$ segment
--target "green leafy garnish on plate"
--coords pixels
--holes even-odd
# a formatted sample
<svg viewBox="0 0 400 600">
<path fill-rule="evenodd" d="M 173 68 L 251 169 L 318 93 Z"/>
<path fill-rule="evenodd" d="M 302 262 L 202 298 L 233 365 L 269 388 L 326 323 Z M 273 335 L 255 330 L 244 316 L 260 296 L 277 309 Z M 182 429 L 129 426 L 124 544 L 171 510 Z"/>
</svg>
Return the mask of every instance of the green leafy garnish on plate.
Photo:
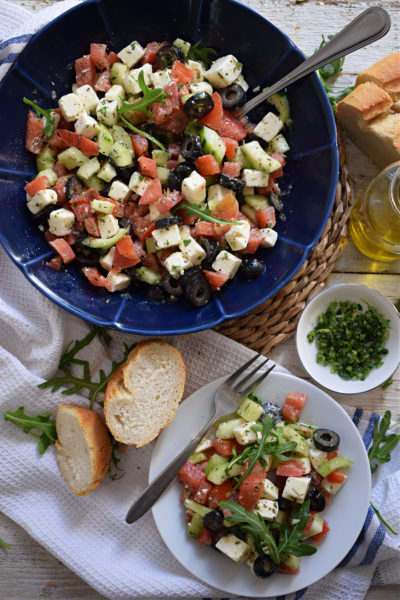
<svg viewBox="0 0 400 600">
<path fill-rule="evenodd" d="M 7 549 L 10 549 L 11 547 L 11 546 L 0 538 L 0 547 Z"/>
<path fill-rule="evenodd" d="M 33 108 L 37 116 L 44 116 L 46 121 L 43 130 L 43 136 L 46 140 L 50 138 L 54 132 L 55 128 L 55 120 L 54 113 L 53 109 L 44 109 L 39 106 L 35 101 L 24 97 L 23 102 Z"/>
<path fill-rule="evenodd" d="M 162 88 L 149 88 L 145 83 L 143 71 L 140 71 L 138 78 L 138 83 L 143 93 L 143 97 L 133 103 L 128 103 L 124 101 L 118 111 L 118 114 L 121 115 L 125 112 L 130 111 L 138 111 L 143 113 L 147 116 L 151 118 L 151 114 L 149 109 L 153 104 L 158 103 L 165 105 L 165 99 L 170 96 L 164 92 Z"/>
<path fill-rule="evenodd" d="M 32 416 L 25 414 L 23 405 L 14 412 L 8 410 L 4 415 L 4 419 L 13 423 L 23 431 L 34 436 L 38 439 L 38 446 L 39 454 L 43 454 L 50 445 L 56 443 L 57 435 L 54 421 L 51 418 L 51 412 L 48 412 L 34 416 Z M 38 430 L 43 433 L 39 434 L 31 430 Z"/>
<path fill-rule="evenodd" d="M 195 61 L 201 61 L 207 69 L 208 69 L 214 59 L 210 56 L 216 56 L 217 52 L 213 48 L 209 47 L 199 48 L 199 44 L 200 45 L 202 41 L 201 39 L 191 46 L 187 55 L 187 59 Z"/>
<path fill-rule="evenodd" d="M 340 74 L 342 70 L 344 61 L 344 56 L 320 68 L 316 72 L 320 79 L 327 94 L 333 111 L 335 112 L 338 102 L 351 92 L 354 88 L 354 86 L 347 87 L 340 91 L 336 91 L 328 85 L 327 80 Z M 320 49 L 330 40 L 335 36 L 333 35 L 328 35 L 326 39 L 322 33 L 322 40 L 320 45 L 316 50 L 316 51 Z"/>
</svg>

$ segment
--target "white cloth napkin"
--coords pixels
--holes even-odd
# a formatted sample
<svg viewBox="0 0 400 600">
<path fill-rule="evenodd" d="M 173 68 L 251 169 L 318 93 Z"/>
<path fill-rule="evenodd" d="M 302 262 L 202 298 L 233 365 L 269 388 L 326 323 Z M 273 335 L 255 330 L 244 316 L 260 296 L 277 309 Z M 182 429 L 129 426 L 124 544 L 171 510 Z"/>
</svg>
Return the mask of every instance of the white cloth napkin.
<svg viewBox="0 0 400 600">
<path fill-rule="evenodd" d="M 24 404 L 28 413 L 35 414 L 50 410 L 54 414 L 61 400 L 87 406 L 87 399 L 82 396 L 67 396 L 36 388 L 40 382 L 55 375 L 62 350 L 70 340 L 82 338 L 88 330 L 88 325 L 58 308 L 32 287 L 0 247 L 0 510 L 20 525 L 36 540 L 98 591 L 113 600 L 140 599 L 221 597 L 221 592 L 200 583 L 176 561 L 160 538 L 150 512 L 133 526 L 126 525 L 124 519 L 128 507 L 146 486 L 153 444 L 141 449 L 128 449 L 122 460 L 126 476 L 114 482 L 107 477 L 97 489 L 88 496 L 80 498 L 73 496 L 60 475 L 52 447 L 40 458 L 34 440 L 10 423 L 4 422 L 1 415 Z M 325 600 L 362 600 L 370 584 L 400 583 L 400 562 L 397 538 L 384 530 L 371 510 L 357 542 L 341 566 L 315 585 L 291 595 L 286 599 Z M 251 356 L 252 351 L 212 331 L 173 338 L 173 342 L 183 354 L 188 374 L 185 396 L 217 377 L 231 372 Z M 76 3 L 72 0 L 58 3 L 33 16 L 25 10 L 0 0 L 0 78 L 36 29 Z M 394 527 L 400 529 L 398 501 L 400 494 L 400 453 L 396 451 L 391 462 L 381 467 L 374 481 L 373 499 Z M 130 344 L 136 337 L 112 332 L 112 344 L 108 349 L 96 338 L 83 354 L 91 363 L 93 375 L 101 368 L 108 370 L 111 359 L 120 359 L 124 342 Z M 359 410 L 348 409 L 367 445 L 371 443 L 373 425 L 378 417 Z"/>
</svg>

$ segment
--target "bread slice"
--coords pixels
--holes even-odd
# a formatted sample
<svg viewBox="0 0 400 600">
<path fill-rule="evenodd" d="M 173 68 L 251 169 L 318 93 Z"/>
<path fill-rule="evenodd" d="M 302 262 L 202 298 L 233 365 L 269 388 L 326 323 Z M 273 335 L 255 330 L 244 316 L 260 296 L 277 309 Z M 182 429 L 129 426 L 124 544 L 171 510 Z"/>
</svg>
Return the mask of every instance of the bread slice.
<svg viewBox="0 0 400 600">
<path fill-rule="evenodd" d="M 339 103 L 337 109 L 337 114 L 340 120 L 345 123 L 349 121 L 369 120 L 389 113 L 392 103 L 390 95 L 377 85 L 371 82 L 367 82 L 358 86 L 343 99 Z"/>
<path fill-rule="evenodd" d="M 109 434 L 104 422 L 98 413 L 92 410 L 72 405 L 61 404 L 58 408 L 56 419 L 57 441 L 55 445 L 58 452 L 57 458 L 63 477 L 75 495 L 82 496 L 87 494 L 96 488 L 108 469 L 112 448 Z"/>
<path fill-rule="evenodd" d="M 104 412 L 107 426 L 116 440 L 127 445 L 141 447 L 152 441 L 173 419 L 183 394 L 186 375 L 185 366 L 180 352 L 166 341 L 158 339 L 140 342 L 130 354 L 125 364 L 118 369 L 108 383 L 105 395 L 104 406 Z"/>
<path fill-rule="evenodd" d="M 356 81 L 356 87 L 366 82 L 372 82 L 374 83 L 386 91 L 392 98 L 394 102 L 400 99 L 400 51 L 389 55 L 371 66 L 358 75 Z"/>
</svg>

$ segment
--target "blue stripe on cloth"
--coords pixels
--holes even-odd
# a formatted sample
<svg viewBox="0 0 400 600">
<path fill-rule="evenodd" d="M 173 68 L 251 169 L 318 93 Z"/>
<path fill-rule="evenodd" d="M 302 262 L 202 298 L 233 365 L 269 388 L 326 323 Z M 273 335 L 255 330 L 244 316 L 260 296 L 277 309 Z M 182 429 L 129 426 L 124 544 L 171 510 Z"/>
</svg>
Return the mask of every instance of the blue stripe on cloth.
<svg viewBox="0 0 400 600">
<path fill-rule="evenodd" d="M 354 556 L 357 552 L 360 546 L 364 540 L 366 535 L 367 530 L 371 522 L 372 518 L 374 514 L 374 511 L 370 505 L 368 511 L 367 518 L 359 535 L 355 543 L 351 549 L 341 562 L 339 563 L 337 568 L 342 568 L 346 566 Z"/>
<path fill-rule="evenodd" d="M 12 44 L 17 43 L 23 43 L 28 41 L 32 35 L 33 34 L 24 34 L 16 37 L 10 38 L 0 43 L 0 50 L 1 50 Z"/>
<path fill-rule="evenodd" d="M 375 424 L 379 421 L 380 418 L 378 414 L 374 413 L 372 413 L 370 417 L 368 425 L 364 433 L 363 437 L 363 441 L 366 448 L 367 449 L 368 449 L 372 441 Z"/>
<path fill-rule="evenodd" d="M 294 600 L 300 600 L 307 591 L 308 589 L 307 587 L 303 589 L 298 591 L 295 596 Z"/>
<path fill-rule="evenodd" d="M 15 53 L 15 52 L 7 55 L 4 59 L 0 60 L 0 64 L 13 63 L 15 59 L 19 56 L 20 53 L 19 52 Z"/>
<path fill-rule="evenodd" d="M 375 559 L 377 553 L 384 540 L 386 534 L 383 527 L 380 523 L 379 526 L 375 533 L 373 538 L 369 545 L 365 556 L 361 562 L 360 566 L 368 565 L 372 564 Z"/>
<path fill-rule="evenodd" d="M 354 411 L 353 419 L 352 419 L 355 426 L 358 427 L 359 423 L 364 411 L 362 408 L 356 408 L 355 413 Z"/>
</svg>

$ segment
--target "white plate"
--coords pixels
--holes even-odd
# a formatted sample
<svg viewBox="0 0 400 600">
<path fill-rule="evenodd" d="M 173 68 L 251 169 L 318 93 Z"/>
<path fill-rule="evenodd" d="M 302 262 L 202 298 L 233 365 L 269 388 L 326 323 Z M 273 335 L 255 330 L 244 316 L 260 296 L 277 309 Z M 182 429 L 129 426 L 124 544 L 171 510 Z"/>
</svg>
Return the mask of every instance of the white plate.
<svg viewBox="0 0 400 600">
<path fill-rule="evenodd" d="M 162 538 L 174 556 L 190 573 L 209 585 L 229 593 L 251 597 L 269 597 L 291 593 L 310 585 L 330 572 L 345 556 L 355 542 L 365 520 L 370 501 L 371 479 L 368 458 L 361 438 L 356 428 L 344 410 L 328 395 L 313 385 L 291 375 L 272 372 L 257 390 L 263 401 L 270 401 L 282 406 L 287 393 L 291 391 L 306 393 L 308 398 L 301 415 L 301 421 L 335 430 L 341 437 L 340 454 L 354 461 L 354 465 L 350 468 L 348 480 L 323 514 L 331 529 L 326 538 L 321 542 L 315 555 L 301 558 L 301 572 L 296 575 L 278 574 L 264 581 L 252 575 L 246 564 L 238 565 L 224 556 L 205 546 L 200 546 L 186 534 L 185 511 L 179 499 L 183 487 L 178 481 L 173 482 L 153 507 L 153 515 Z M 223 380 L 223 378 L 208 384 L 193 394 L 181 404 L 173 421 L 160 435 L 153 453 L 149 476 L 150 482 L 205 423 L 211 411 L 214 393 Z"/>
<path fill-rule="evenodd" d="M 399 364 L 400 356 L 399 352 L 400 344 L 400 326 L 399 315 L 393 304 L 379 292 L 366 286 L 355 284 L 338 284 L 327 288 L 315 296 L 305 307 L 298 322 L 296 333 L 296 346 L 301 363 L 314 381 L 331 391 L 344 394 L 362 393 L 373 389 L 383 384 L 394 372 Z M 389 335 L 385 345 L 389 352 L 382 359 L 384 364 L 378 368 L 373 368 L 364 380 L 345 380 L 338 375 L 330 373 L 330 366 L 324 366 L 316 362 L 316 344 L 315 339 L 311 344 L 307 340 L 307 335 L 316 324 L 318 315 L 324 312 L 332 301 L 343 301 L 360 302 L 364 308 L 366 301 L 379 311 L 385 318 L 390 320 Z"/>
</svg>

